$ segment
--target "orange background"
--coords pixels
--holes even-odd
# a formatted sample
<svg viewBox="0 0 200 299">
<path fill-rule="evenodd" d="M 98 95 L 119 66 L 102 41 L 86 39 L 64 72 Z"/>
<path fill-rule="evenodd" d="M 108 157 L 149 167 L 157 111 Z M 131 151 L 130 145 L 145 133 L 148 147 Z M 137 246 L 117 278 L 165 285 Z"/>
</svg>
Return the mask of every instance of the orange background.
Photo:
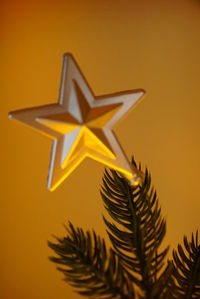
<svg viewBox="0 0 200 299">
<path fill-rule="evenodd" d="M 62 281 L 62 276 L 47 259 L 52 253 L 47 246 L 47 240 L 52 240 L 52 233 L 61 236 L 65 233 L 62 224 L 70 220 L 75 224 L 86 228 L 94 228 L 100 235 L 105 236 L 104 225 L 102 219 L 103 206 L 99 194 L 99 188 L 104 167 L 94 161 L 86 160 L 53 194 L 46 190 L 46 184 L 51 146 L 51 140 L 16 122 L 7 120 L 8 111 L 56 102 L 58 97 L 63 53 L 68 51 L 73 53 L 95 94 L 98 95 L 137 88 L 144 88 L 147 92 L 140 104 L 115 126 L 115 131 L 128 157 L 134 154 L 137 160 L 148 166 L 160 198 L 160 202 L 167 219 L 167 235 L 164 243 L 171 245 L 171 249 L 181 241 L 184 233 L 189 234 L 198 228 L 200 223 L 200 195 L 199 180 L 200 158 L 200 33 L 200 2 L 195 0 L 137 1 L 32 1 L 5 1 L 1 5 L 1 70 L 0 91 L 1 107 L 0 112 L 1 154 L 0 159 L 1 167 L 0 234 L 1 238 L 0 253 L 0 299 L 67 299 L 77 299 L 81 297 Z"/>
</svg>

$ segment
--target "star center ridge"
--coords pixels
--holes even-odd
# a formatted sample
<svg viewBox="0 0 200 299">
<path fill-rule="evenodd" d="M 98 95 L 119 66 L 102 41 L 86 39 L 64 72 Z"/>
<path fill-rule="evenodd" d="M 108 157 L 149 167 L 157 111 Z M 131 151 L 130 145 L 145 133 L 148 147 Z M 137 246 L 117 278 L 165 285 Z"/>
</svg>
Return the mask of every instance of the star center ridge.
<svg viewBox="0 0 200 299">
<path fill-rule="evenodd" d="M 62 139 L 63 145 L 62 153 L 60 161 L 60 165 L 63 169 L 70 163 L 80 157 L 84 158 L 88 156 L 95 156 L 95 152 L 108 158 L 112 159 L 116 159 L 113 149 L 104 132 L 104 128 L 108 122 L 123 104 L 112 104 L 105 106 L 95 107 L 91 107 L 87 101 L 77 83 L 74 81 L 71 90 L 68 104 L 67 111 L 61 113 L 48 115 L 36 118 L 38 122 L 52 130 L 52 136 L 55 132 L 60 134 Z M 75 104 L 76 109 L 73 108 Z"/>
</svg>

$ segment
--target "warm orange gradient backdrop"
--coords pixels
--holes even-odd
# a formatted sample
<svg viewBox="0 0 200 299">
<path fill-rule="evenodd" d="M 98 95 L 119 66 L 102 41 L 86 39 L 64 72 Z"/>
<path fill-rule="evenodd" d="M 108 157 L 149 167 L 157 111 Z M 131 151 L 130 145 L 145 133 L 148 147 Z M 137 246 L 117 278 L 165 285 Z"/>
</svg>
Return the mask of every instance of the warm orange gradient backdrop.
<svg viewBox="0 0 200 299">
<path fill-rule="evenodd" d="M 164 214 L 167 218 L 167 236 L 165 242 L 174 247 L 181 240 L 184 233 L 189 234 L 200 226 L 200 190 L 199 186 L 200 148 L 200 1 L 191 0 L 143 1 L 32 1 L 5 1 L 1 6 L 1 58 L 0 99 L 1 167 L 0 234 L 1 238 L 0 253 L 0 298 L 5 299 L 76 299 L 80 298 L 70 287 L 61 280 L 62 276 L 47 259 L 51 252 L 46 245 L 52 234 L 61 236 L 65 233 L 62 224 L 70 220 L 75 224 L 86 228 L 95 228 L 98 233 L 105 236 L 102 218 L 103 207 L 99 194 L 99 188 L 104 167 L 94 161 L 87 160 L 54 192 L 47 191 L 46 184 L 51 146 L 51 140 L 16 122 L 8 120 L 7 114 L 11 110 L 57 102 L 59 88 L 63 53 L 69 51 L 73 53 L 95 94 L 99 95 L 136 88 L 144 88 L 147 93 L 136 109 L 131 111 L 114 129 L 125 151 L 130 158 L 132 154 L 150 169 L 154 183 L 159 195 Z"/>
</svg>

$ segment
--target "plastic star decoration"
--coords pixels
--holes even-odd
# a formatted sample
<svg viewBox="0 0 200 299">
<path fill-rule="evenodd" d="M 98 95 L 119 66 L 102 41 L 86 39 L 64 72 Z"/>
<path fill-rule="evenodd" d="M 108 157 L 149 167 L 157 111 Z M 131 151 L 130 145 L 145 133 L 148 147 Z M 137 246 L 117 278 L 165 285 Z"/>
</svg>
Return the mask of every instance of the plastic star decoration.
<svg viewBox="0 0 200 299">
<path fill-rule="evenodd" d="M 63 56 L 63 67 L 59 99 L 58 103 L 15 111 L 9 113 L 9 117 L 20 121 L 36 129 L 42 133 L 53 139 L 52 151 L 51 156 L 48 179 L 48 187 L 51 191 L 55 190 L 62 181 L 87 157 L 89 157 L 109 167 L 119 171 L 131 180 L 138 176 L 135 168 L 131 165 L 126 157 L 111 128 L 138 100 L 144 94 L 144 90 L 136 90 L 112 94 L 107 96 L 95 97 L 74 59 L 70 53 Z"/>
</svg>

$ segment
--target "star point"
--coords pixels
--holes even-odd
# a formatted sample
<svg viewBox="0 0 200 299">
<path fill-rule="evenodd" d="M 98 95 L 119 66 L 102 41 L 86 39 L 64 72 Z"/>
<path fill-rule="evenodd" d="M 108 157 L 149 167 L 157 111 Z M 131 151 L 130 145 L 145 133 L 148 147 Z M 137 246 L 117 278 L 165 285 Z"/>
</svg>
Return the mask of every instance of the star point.
<svg viewBox="0 0 200 299">
<path fill-rule="evenodd" d="M 14 118 L 26 124 L 53 139 L 52 151 L 49 170 L 48 183 L 48 187 L 51 191 L 55 190 L 64 179 L 70 175 L 75 168 L 87 157 L 91 158 L 119 171 L 129 178 L 133 178 L 134 174 L 134 170 L 125 155 L 112 129 L 113 125 L 139 100 L 145 91 L 139 90 L 118 93 L 99 98 L 95 97 L 71 54 L 68 53 L 63 55 L 63 67 L 60 91 L 59 100 L 58 104 L 54 104 L 31 108 L 16 111 L 9 113 L 9 118 Z"/>
</svg>

